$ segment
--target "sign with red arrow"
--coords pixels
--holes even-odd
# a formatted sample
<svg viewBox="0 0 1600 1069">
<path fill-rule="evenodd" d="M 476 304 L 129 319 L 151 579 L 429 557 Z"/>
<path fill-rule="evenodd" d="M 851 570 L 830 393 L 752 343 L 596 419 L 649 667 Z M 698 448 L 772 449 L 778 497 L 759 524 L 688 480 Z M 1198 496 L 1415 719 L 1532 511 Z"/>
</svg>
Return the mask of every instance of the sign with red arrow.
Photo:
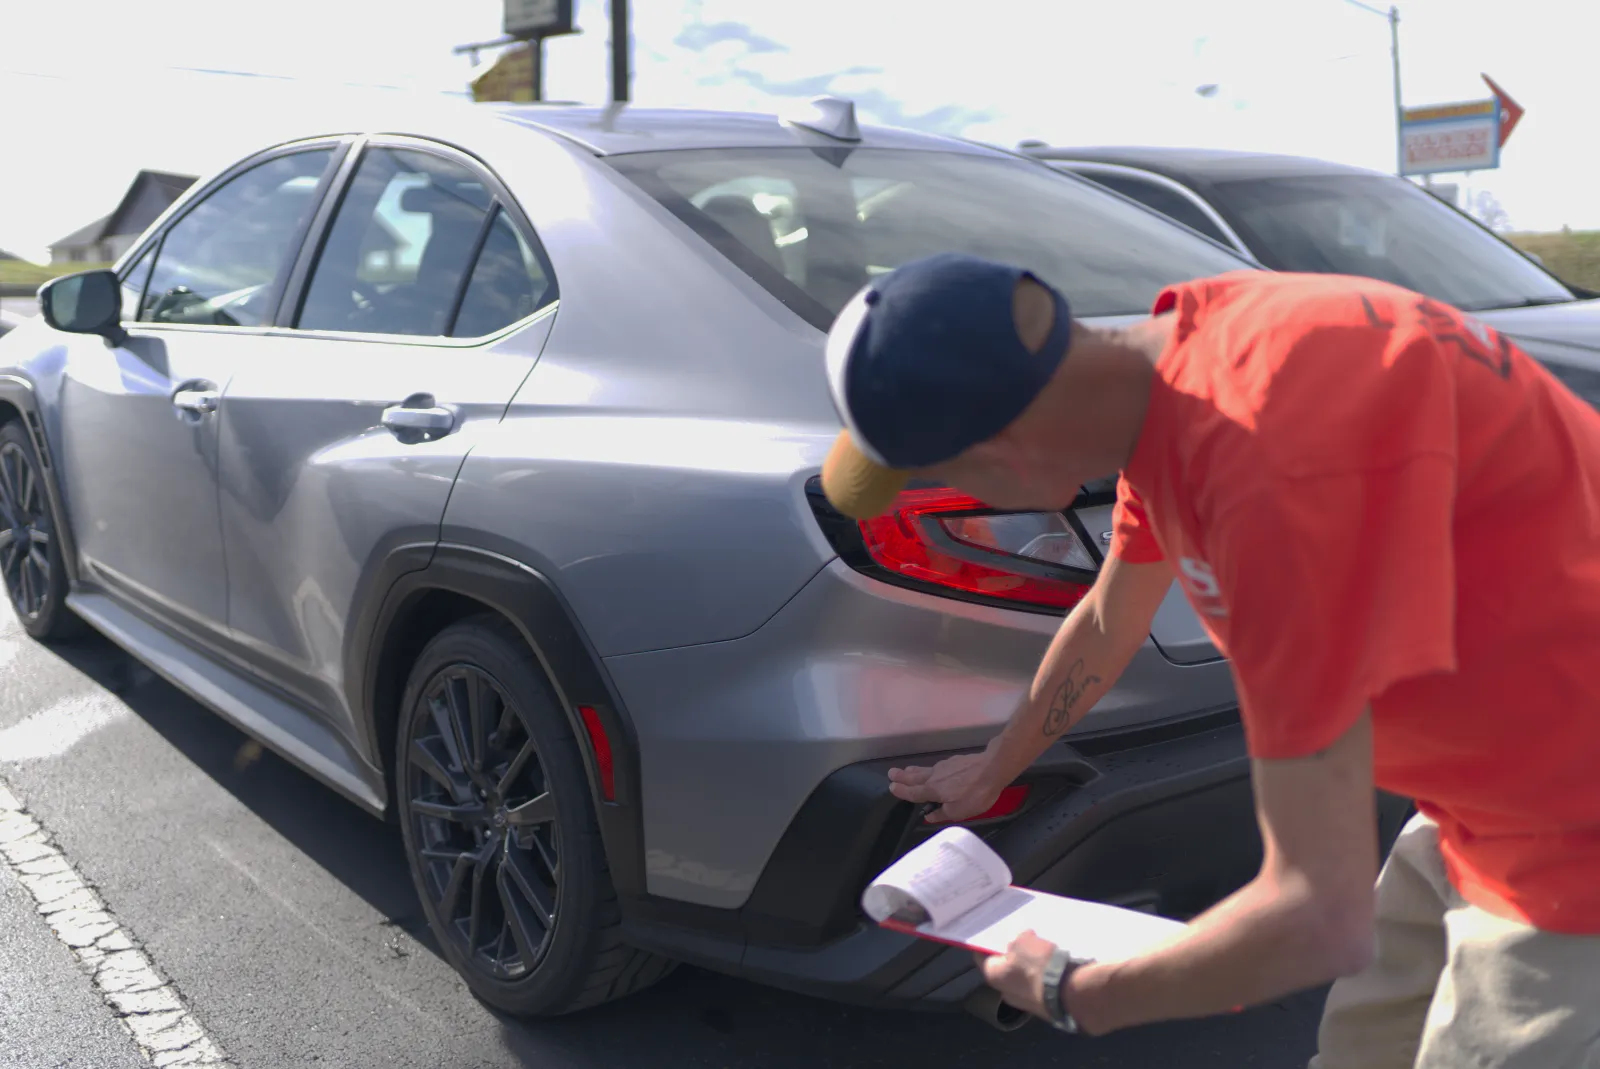
<svg viewBox="0 0 1600 1069">
<path fill-rule="evenodd" d="M 1506 94 L 1504 90 L 1484 73 L 1483 78 L 1494 95 L 1489 99 L 1407 108 L 1400 115 L 1401 175 L 1415 175 L 1495 169 L 1500 166 L 1500 154 L 1511 133 L 1525 113 L 1525 109 Z"/>
<path fill-rule="evenodd" d="M 1499 146 L 1503 149 L 1511 133 L 1525 113 L 1525 109 L 1516 102 L 1486 74 L 1481 74 L 1482 78 L 1491 90 L 1499 106 Z"/>
</svg>

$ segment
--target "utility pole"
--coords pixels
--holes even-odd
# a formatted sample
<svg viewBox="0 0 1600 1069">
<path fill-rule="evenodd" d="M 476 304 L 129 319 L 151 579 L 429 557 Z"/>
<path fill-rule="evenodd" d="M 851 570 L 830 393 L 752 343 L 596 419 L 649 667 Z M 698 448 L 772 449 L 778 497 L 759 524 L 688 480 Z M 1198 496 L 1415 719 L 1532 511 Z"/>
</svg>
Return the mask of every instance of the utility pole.
<svg viewBox="0 0 1600 1069">
<path fill-rule="evenodd" d="M 1403 124 L 1403 111 L 1398 30 L 1400 18 L 1397 6 L 1391 5 L 1388 12 L 1388 18 L 1390 22 L 1396 138 L 1396 151 L 1397 175 L 1403 175 L 1405 170 Z"/>
<path fill-rule="evenodd" d="M 1396 175 L 1404 175 L 1403 112 L 1399 42 L 1398 34 L 1400 18 L 1397 6 L 1391 5 L 1386 11 L 1357 0 L 1345 0 L 1349 3 L 1364 10 L 1386 17 L 1390 26 L 1393 84 L 1393 101 L 1395 129 Z"/>
<path fill-rule="evenodd" d="M 630 101 L 631 77 L 630 65 L 631 43 L 629 27 L 629 0 L 610 0 L 612 61 L 611 80 L 611 93 L 613 104 Z"/>
</svg>

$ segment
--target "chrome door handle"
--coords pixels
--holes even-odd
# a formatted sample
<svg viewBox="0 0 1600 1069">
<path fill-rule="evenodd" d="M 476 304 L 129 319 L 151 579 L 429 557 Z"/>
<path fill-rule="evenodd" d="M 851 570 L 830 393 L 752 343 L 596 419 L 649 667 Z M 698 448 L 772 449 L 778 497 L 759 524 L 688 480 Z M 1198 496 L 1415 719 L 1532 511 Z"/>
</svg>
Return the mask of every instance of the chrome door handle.
<svg viewBox="0 0 1600 1069">
<path fill-rule="evenodd" d="M 217 390 L 194 389 L 183 389 L 172 394 L 172 404 L 178 409 L 197 414 L 216 412 L 221 394 Z"/>
<path fill-rule="evenodd" d="M 397 405 L 384 410 L 381 421 L 383 426 L 391 430 L 436 435 L 449 433 L 455 426 L 455 415 L 450 409 L 442 407 L 428 407 L 422 408 Z"/>
</svg>

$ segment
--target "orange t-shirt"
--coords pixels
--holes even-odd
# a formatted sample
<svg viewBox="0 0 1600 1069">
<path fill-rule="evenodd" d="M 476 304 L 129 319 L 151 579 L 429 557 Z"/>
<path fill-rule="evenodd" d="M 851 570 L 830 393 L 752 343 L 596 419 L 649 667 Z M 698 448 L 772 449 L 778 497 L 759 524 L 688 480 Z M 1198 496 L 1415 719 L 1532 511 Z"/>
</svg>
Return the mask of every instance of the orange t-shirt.
<svg viewBox="0 0 1600 1069">
<path fill-rule="evenodd" d="M 1158 364 L 1142 435 L 1120 481 L 1113 552 L 1132 562 L 1168 560 L 1216 645 L 1231 659 L 1250 752 L 1263 760 L 1309 755 L 1330 745 L 1371 705 L 1378 786 L 1411 798 L 1440 825 L 1444 858 L 1453 883 L 1470 902 L 1551 931 L 1600 933 L 1600 415 L 1509 341 L 1469 315 L 1393 285 L 1365 278 L 1245 271 L 1170 287 L 1156 300 L 1155 313 L 1174 312 L 1174 333 Z"/>
</svg>

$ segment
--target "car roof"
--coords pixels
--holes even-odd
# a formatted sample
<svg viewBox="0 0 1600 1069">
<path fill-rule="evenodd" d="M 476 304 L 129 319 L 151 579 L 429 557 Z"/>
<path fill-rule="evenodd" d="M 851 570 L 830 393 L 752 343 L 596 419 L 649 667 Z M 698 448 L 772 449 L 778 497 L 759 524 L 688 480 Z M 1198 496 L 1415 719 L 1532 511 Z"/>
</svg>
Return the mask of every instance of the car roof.
<svg viewBox="0 0 1600 1069">
<path fill-rule="evenodd" d="M 507 122 L 560 136 L 599 155 L 675 150 L 780 147 L 862 147 L 951 151 L 983 155 L 1015 156 L 1008 152 L 945 136 L 885 126 L 860 124 L 861 141 L 845 141 L 783 123 L 777 114 L 659 107 L 654 108 L 571 105 L 481 105 Z"/>
<path fill-rule="evenodd" d="M 1376 171 L 1320 159 L 1283 154 L 1214 149 L 1119 146 L 1070 147 L 1029 147 L 1028 153 L 1045 160 L 1095 162 L 1142 168 L 1178 180 L 1193 178 L 1210 182 L 1240 179 L 1349 175 L 1383 175 Z"/>
</svg>

